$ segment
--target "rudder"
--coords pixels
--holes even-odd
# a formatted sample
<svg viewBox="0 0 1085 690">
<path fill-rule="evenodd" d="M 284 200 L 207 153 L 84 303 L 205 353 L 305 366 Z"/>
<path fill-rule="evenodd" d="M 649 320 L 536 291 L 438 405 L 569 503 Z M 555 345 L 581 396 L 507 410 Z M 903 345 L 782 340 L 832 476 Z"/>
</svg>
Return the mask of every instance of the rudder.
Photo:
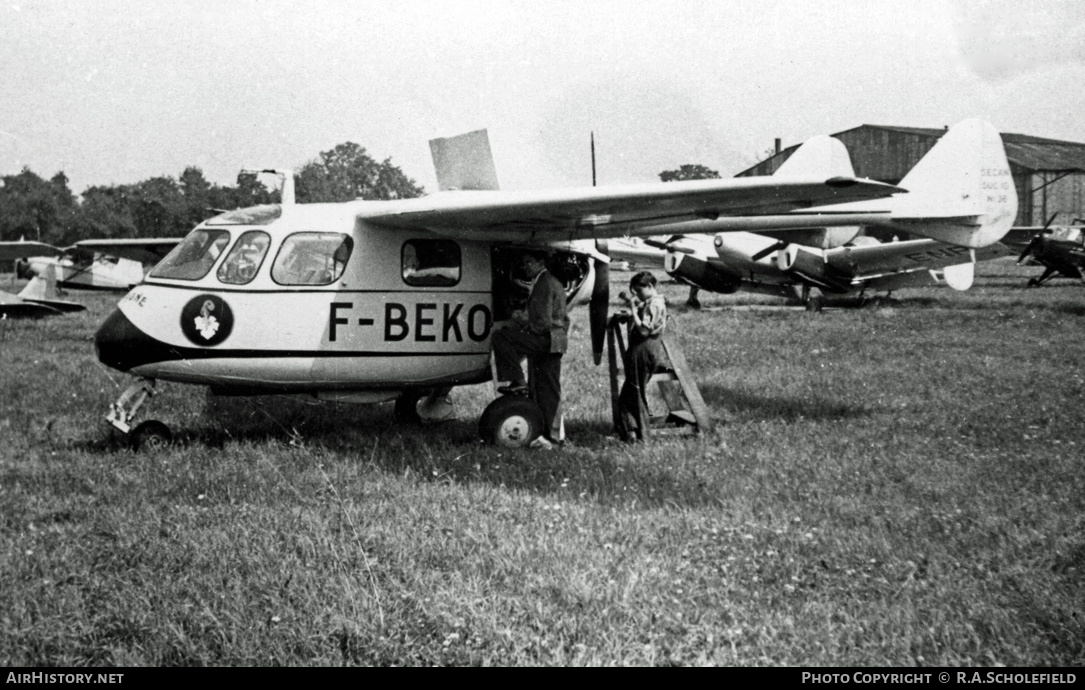
<svg viewBox="0 0 1085 690">
<path fill-rule="evenodd" d="M 961 122 L 949 129 L 929 152 L 915 166 L 899 184 L 910 192 L 895 198 L 894 221 L 922 223 L 922 235 L 950 243 L 975 248 L 987 246 L 1000 240 L 1012 226 L 1017 212 L 1017 196 L 1001 136 L 991 124 L 978 118 Z"/>
</svg>

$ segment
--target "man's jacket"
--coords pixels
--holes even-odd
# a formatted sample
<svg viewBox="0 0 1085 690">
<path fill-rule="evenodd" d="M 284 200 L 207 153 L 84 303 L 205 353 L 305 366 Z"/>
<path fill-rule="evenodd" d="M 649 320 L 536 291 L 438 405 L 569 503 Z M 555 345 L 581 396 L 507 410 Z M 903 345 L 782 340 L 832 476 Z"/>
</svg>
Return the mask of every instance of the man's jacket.
<svg viewBox="0 0 1085 690">
<path fill-rule="evenodd" d="M 561 283 L 547 271 L 542 271 L 534 283 L 527 302 L 528 331 L 540 335 L 550 333 L 550 353 L 563 353 L 567 351 L 568 340 L 567 335 L 570 322 L 567 313 L 565 292 Z"/>
</svg>

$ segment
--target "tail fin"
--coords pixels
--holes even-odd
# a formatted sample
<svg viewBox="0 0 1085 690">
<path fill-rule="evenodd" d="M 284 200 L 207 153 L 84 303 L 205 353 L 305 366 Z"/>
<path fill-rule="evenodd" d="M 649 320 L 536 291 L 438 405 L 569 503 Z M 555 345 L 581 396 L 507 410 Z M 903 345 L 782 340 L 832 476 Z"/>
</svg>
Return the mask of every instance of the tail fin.
<svg viewBox="0 0 1085 690">
<path fill-rule="evenodd" d="M 841 141 L 827 135 L 818 135 L 808 140 L 796 149 L 788 159 L 773 173 L 773 177 L 786 179 L 799 178 L 822 177 L 828 179 L 839 177 L 854 178 L 855 172 L 847 149 Z M 825 249 L 841 246 L 854 240 L 859 234 L 862 227 L 855 225 L 835 227 L 818 227 L 786 233 L 778 233 L 773 235 L 792 241 Z"/>
<path fill-rule="evenodd" d="M 787 160 L 774 172 L 773 177 L 789 179 L 815 176 L 834 177 L 856 177 L 847 149 L 841 141 L 826 135 L 819 135 L 808 140 L 798 147 Z"/>
<path fill-rule="evenodd" d="M 35 304 L 44 305 L 52 309 L 54 313 L 59 312 L 69 312 L 85 310 L 85 305 L 61 299 L 56 286 L 56 270 L 54 265 L 46 264 L 44 268 L 34 277 L 30 281 L 18 295 L 21 299 Z"/>
<path fill-rule="evenodd" d="M 440 191 L 453 190 L 499 190 L 496 172 L 489 143 L 487 130 L 483 129 L 448 138 L 438 138 L 429 141 L 439 187 Z"/>
<path fill-rule="evenodd" d="M 49 301 L 60 300 L 60 296 L 56 286 L 56 279 L 55 268 L 51 263 L 46 265 L 32 278 L 18 295 L 20 298 L 38 301 Z"/>
<path fill-rule="evenodd" d="M 894 197 L 893 221 L 905 225 L 915 224 L 917 232 L 931 238 L 958 245 L 976 248 L 992 244 L 1002 238 L 1013 224 L 1017 211 L 1017 196 L 1001 137 L 991 124 L 979 119 L 970 119 L 953 126 L 903 179 L 899 186 L 909 190 L 908 194 Z"/>
</svg>

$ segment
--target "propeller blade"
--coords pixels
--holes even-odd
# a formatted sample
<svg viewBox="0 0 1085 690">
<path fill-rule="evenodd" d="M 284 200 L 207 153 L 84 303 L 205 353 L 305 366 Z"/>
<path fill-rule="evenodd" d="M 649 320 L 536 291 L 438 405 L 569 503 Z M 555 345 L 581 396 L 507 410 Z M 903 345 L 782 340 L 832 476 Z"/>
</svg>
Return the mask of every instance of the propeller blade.
<svg viewBox="0 0 1085 690">
<path fill-rule="evenodd" d="M 1024 261 L 1033 251 L 1037 244 L 1041 241 L 1042 233 L 1034 236 L 1026 246 L 1017 260 L 1018 265 L 1019 264 Z"/>
<path fill-rule="evenodd" d="M 666 243 L 657 240 L 647 239 L 643 241 L 645 245 L 671 252 L 678 252 L 688 254 L 696 254 L 695 250 L 686 247 L 682 247 L 671 243 L 675 238 L 672 238 L 672 240 Z"/>
<path fill-rule="evenodd" d="M 749 258 L 755 262 L 765 257 L 776 252 L 781 249 L 785 248 L 788 244 L 786 241 L 781 240 L 768 247 L 757 252 Z"/>
<path fill-rule="evenodd" d="M 1043 235 L 1047 233 L 1049 228 L 1059 213 L 1057 212 L 1050 216 L 1042 228 L 1031 239 L 1022 252 L 1017 261 L 1018 265 L 1031 254 L 1033 254 L 1035 249 L 1041 244 Z"/>
<path fill-rule="evenodd" d="M 610 281 L 609 270 L 609 264 L 600 260 L 594 260 L 595 281 L 589 307 L 589 320 L 594 364 L 599 365 L 602 361 L 607 322 L 609 317 L 609 285 Z"/>
</svg>

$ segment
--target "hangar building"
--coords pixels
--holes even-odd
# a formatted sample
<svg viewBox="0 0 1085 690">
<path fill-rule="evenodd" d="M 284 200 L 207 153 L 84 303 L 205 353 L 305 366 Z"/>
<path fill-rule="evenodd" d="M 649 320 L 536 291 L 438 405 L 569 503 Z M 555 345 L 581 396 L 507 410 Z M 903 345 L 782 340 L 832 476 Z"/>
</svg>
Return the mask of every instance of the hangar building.
<svg viewBox="0 0 1085 690">
<path fill-rule="evenodd" d="M 1057 213 L 1054 224 L 1069 225 L 1077 218 L 1085 219 L 1085 143 L 1068 142 L 1020 134 L 1001 133 L 1019 199 L 1016 226 L 1042 225 L 1052 215 Z M 861 126 L 831 135 L 843 142 L 849 152 L 857 176 L 895 184 L 930 150 L 946 130 L 942 129 L 871 125 Z M 782 150 L 747 170 L 740 172 L 737 176 L 771 175 L 793 152 L 799 145 Z"/>
</svg>

